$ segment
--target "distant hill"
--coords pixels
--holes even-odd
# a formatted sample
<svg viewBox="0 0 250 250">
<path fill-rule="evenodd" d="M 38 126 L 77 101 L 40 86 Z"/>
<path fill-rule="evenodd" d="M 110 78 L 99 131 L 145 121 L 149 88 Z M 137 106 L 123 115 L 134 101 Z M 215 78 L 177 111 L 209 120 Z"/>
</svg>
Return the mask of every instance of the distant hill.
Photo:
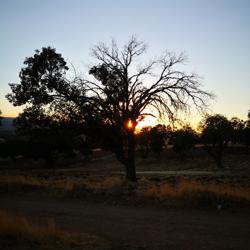
<svg viewBox="0 0 250 250">
<path fill-rule="evenodd" d="M 0 132 L 14 132 L 15 129 L 13 125 L 13 122 L 15 118 L 9 117 L 2 117 L 1 122 L 2 125 L 0 127 Z"/>
</svg>

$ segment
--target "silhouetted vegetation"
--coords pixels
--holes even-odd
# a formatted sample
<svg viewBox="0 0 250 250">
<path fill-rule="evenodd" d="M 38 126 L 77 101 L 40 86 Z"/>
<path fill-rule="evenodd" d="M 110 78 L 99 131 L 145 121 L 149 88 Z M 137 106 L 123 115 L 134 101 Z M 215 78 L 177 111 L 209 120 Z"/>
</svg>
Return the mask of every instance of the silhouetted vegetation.
<svg viewBox="0 0 250 250">
<path fill-rule="evenodd" d="M 16 160 L 16 157 L 20 156 L 27 155 L 28 151 L 28 146 L 27 141 L 24 140 L 19 138 L 12 138 L 10 139 L 0 143 L 0 157 L 6 158 L 9 157 L 14 161 Z"/>
<path fill-rule="evenodd" d="M 146 158 L 148 157 L 150 146 L 150 133 L 151 127 L 147 126 L 149 127 L 143 127 L 137 135 L 137 144 L 139 147 L 140 152 L 141 156 L 141 157 Z"/>
<path fill-rule="evenodd" d="M 167 129 L 165 125 L 157 124 L 159 125 L 154 126 L 150 131 L 150 146 L 153 152 L 157 154 L 158 155 L 162 152 L 163 148 L 165 145 L 165 141 L 167 137 L 167 133 L 168 133 Z"/>
<path fill-rule="evenodd" d="M 172 53 L 167 53 L 160 58 L 134 70 L 135 63 L 146 51 L 145 44 L 132 38 L 121 51 L 113 40 L 111 48 L 102 43 L 93 48 L 93 54 L 97 61 L 96 65 L 92 66 L 89 72 L 93 80 L 83 79 L 75 75 L 74 79 L 68 79 L 66 74 L 69 69 L 63 57 L 50 47 L 44 48 L 40 51 L 36 50 L 34 56 L 26 58 L 24 62 L 25 66 L 20 73 L 20 84 L 10 84 L 12 93 L 7 95 L 8 100 L 16 106 L 27 105 L 14 122 L 17 134 L 27 139 L 16 139 L 8 140 L 1 144 L 1 156 L 14 158 L 19 155 L 31 158 L 43 158 L 52 164 L 59 157 L 72 157 L 77 150 L 87 157 L 91 154 L 91 146 L 95 145 L 114 152 L 118 160 L 125 165 L 127 180 L 136 181 L 135 158 L 136 144 L 140 148 L 142 157 L 147 158 L 150 151 L 157 155 L 161 154 L 168 140 L 173 145 L 173 149 L 182 160 L 187 152 L 194 147 L 197 142 L 205 144 L 204 148 L 215 160 L 219 168 L 223 168 L 222 159 L 223 153 L 229 142 L 236 144 L 244 144 L 248 152 L 250 140 L 250 120 L 244 121 L 235 117 L 230 120 L 221 115 L 208 116 L 202 124 L 202 133 L 200 139 L 194 130 L 188 126 L 174 131 L 164 125 L 158 125 L 154 127 L 143 128 L 135 137 L 135 128 L 138 122 L 148 115 L 145 111 L 146 107 L 156 110 L 161 115 L 165 115 L 173 122 L 177 111 L 187 109 L 192 101 L 198 109 L 204 109 L 206 98 L 212 98 L 211 94 L 202 90 L 196 76 L 192 74 L 188 74 L 174 68 L 185 60 L 182 54 L 178 56 Z M 149 84 L 145 85 L 143 80 L 146 76 Z"/>
<path fill-rule="evenodd" d="M 217 114 L 217 115 L 207 117 L 202 125 L 202 141 L 205 145 L 205 149 L 215 160 L 217 164 L 218 168 L 223 168 L 222 159 L 223 152 L 228 145 L 228 144 L 230 140 L 233 129 L 229 120 L 225 117 Z"/>
<path fill-rule="evenodd" d="M 159 124 L 153 127 L 143 127 L 140 131 L 136 136 L 137 142 L 141 155 L 143 158 L 147 158 L 150 151 L 158 156 L 161 154 L 164 149 L 166 145 L 166 141 L 171 137 L 171 129 L 169 126 L 161 125 L 163 124 Z"/>
<path fill-rule="evenodd" d="M 198 138 L 198 136 L 196 132 L 189 126 L 184 126 L 183 128 L 176 131 L 174 131 L 172 138 L 173 149 L 180 157 L 182 160 L 184 157 L 186 152 L 193 148 L 197 142 Z"/>
<path fill-rule="evenodd" d="M 138 70 L 134 72 L 133 68 L 137 58 L 144 54 L 146 50 L 145 44 L 133 38 L 125 45 L 123 51 L 119 49 L 114 41 L 110 48 L 102 43 L 94 48 L 93 53 L 100 63 L 99 65 L 93 67 L 90 72 L 99 82 L 90 82 L 89 80 L 87 84 L 92 91 L 94 89 L 98 93 L 95 97 L 95 101 L 100 105 L 101 119 L 112 129 L 119 139 L 115 141 L 115 153 L 117 157 L 126 167 L 127 179 L 134 181 L 136 180 L 135 167 L 135 145 L 134 130 L 138 120 L 149 114 L 144 113 L 145 108 L 149 106 L 153 108 L 160 114 L 165 113 L 170 119 L 174 119 L 174 113 L 178 110 L 187 108 L 189 100 L 194 101 L 197 107 L 203 108 L 205 103 L 204 101 L 207 97 L 211 97 L 210 94 L 200 89 L 200 85 L 195 75 L 192 74 L 188 75 L 181 71 L 175 69 L 175 66 L 185 61 L 183 55 L 176 56 L 174 53 L 167 53 L 158 60 L 153 61 L 145 66 L 140 66 Z M 147 77 L 149 85 L 145 85 L 143 78 Z M 131 127 L 127 127 L 128 123 L 130 123 Z"/>
<path fill-rule="evenodd" d="M 243 131 L 245 126 L 245 122 L 236 117 L 233 117 L 230 121 L 231 125 L 233 130 L 232 131 L 231 139 L 232 143 L 236 144 L 237 143 L 242 143 L 242 138 L 243 140 L 244 135 Z"/>
<path fill-rule="evenodd" d="M 135 139 L 134 132 L 137 121 L 148 115 L 144 111 L 146 107 L 154 108 L 160 115 L 165 114 L 172 120 L 177 110 L 186 110 L 192 102 L 199 109 L 204 109 L 206 99 L 212 97 L 210 93 L 202 90 L 196 75 L 188 74 L 175 67 L 184 62 L 184 56 L 171 53 L 167 53 L 146 65 L 135 70 L 135 62 L 146 52 L 146 45 L 132 37 L 121 51 L 113 40 L 111 48 L 102 43 L 93 48 L 93 54 L 98 63 L 90 69 L 89 73 L 96 79 L 92 81 L 76 77 L 72 80 L 66 79 L 67 66 L 63 57 L 50 47 L 44 48 L 40 51 L 36 50 L 35 56 L 27 58 L 24 62 L 25 66 L 20 73 L 21 84 L 9 84 L 13 93 L 7 95 L 8 100 L 16 106 L 27 104 L 30 105 L 23 111 L 27 113 L 39 110 L 57 120 L 62 119 L 68 121 L 73 118 L 78 117 L 88 133 L 97 134 L 101 138 L 109 141 L 110 148 L 116 155 L 118 160 L 126 166 L 127 180 L 136 181 L 135 160 Z M 162 147 L 157 145 L 152 141 L 155 149 L 159 152 Z M 147 85 L 144 84 L 144 77 L 147 77 Z"/>
</svg>

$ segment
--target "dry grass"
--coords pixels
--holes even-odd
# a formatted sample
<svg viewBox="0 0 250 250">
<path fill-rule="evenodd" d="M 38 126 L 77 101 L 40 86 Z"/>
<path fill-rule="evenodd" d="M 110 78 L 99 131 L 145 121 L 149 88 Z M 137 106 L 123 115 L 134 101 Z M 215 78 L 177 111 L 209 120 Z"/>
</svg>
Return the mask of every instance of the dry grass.
<svg viewBox="0 0 250 250">
<path fill-rule="evenodd" d="M 246 184 L 247 178 L 246 180 L 228 176 L 229 177 L 220 177 L 216 176 L 210 177 L 199 176 L 186 178 L 182 177 L 173 177 L 174 176 L 155 181 L 145 177 L 140 178 L 135 195 L 136 193 L 136 199 L 144 199 L 156 201 L 175 200 L 182 200 L 190 203 L 195 200 L 203 200 L 212 201 L 221 200 L 242 202 L 249 204 L 250 200 L 250 189 L 249 184 Z M 84 176 L 77 173 L 73 175 L 61 172 L 57 175 L 47 175 L 46 178 L 35 174 L 28 176 L 19 175 L 13 176 L 0 176 L 0 183 L 2 191 L 7 187 L 9 191 L 16 191 L 21 192 L 28 191 L 37 192 L 38 189 L 48 194 L 64 196 L 92 197 L 96 194 L 101 194 L 101 197 L 105 197 L 109 196 L 112 199 L 117 199 L 130 193 L 129 187 L 124 184 L 124 180 L 122 176 Z M 174 179 L 174 183 L 170 178 Z"/>
<path fill-rule="evenodd" d="M 153 184 L 148 186 L 143 195 L 148 198 L 159 199 L 157 200 L 192 198 L 206 196 L 210 195 L 210 197 L 214 197 L 234 200 L 241 201 L 241 200 L 250 201 L 250 188 L 235 187 L 228 184 L 210 183 L 202 183 L 198 181 L 192 180 L 182 180 L 175 186 L 171 185 L 167 182 L 162 182 L 158 184 Z"/>
<path fill-rule="evenodd" d="M 13 215 L 0 210 L 0 246 L 3 246 L 5 250 L 23 249 L 60 250 L 67 250 L 71 249 L 75 250 L 86 249 L 94 250 L 99 249 L 106 249 L 108 246 L 107 242 L 105 242 L 99 238 L 91 235 L 81 233 L 74 233 L 63 230 L 55 223 L 54 219 L 48 219 L 45 224 L 35 224 L 30 221 L 26 217 Z"/>
<path fill-rule="evenodd" d="M 68 236 L 68 234 L 64 231 L 58 227 L 53 219 L 48 219 L 46 224 L 42 225 L 37 225 L 33 223 L 32 223 L 26 218 L 22 216 L 18 216 L 12 215 L 3 211 L 0 211 L 0 234 L 3 235 L 12 235 L 18 237 L 26 238 L 39 239 L 51 237 L 55 238 L 62 239 Z"/>
<path fill-rule="evenodd" d="M 18 175 L 16 176 L 0 176 L 0 185 L 11 188 L 15 188 L 21 190 L 27 188 L 32 190 L 32 188 L 38 189 L 42 189 L 58 191 L 69 193 L 75 190 L 80 188 L 94 192 L 103 191 L 110 189 L 114 186 L 121 185 L 123 181 L 121 176 L 108 176 L 104 178 L 103 177 L 97 178 L 99 177 L 92 177 L 82 178 L 70 176 L 70 177 L 61 176 L 54 178 L 50 178 L 46 179 L 37 177 L 29 176 Z"/>
<path fill-rule="evenodd" d="M 100 179 L 94 178 L 86 180 L 85 181 L 84 183 L 87 189 L 98 191 L 99 190 L 107 190 L 115 186 L 121 186 L 123 181 L 121 177 L 117 176 L 107 176 L 107 177 Z"/>
</svg>

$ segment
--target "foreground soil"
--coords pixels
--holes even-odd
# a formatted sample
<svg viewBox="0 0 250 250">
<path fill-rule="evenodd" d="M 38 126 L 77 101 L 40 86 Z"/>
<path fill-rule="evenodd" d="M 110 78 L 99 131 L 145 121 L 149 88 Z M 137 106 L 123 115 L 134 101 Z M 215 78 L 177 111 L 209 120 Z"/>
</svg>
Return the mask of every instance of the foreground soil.
<svg viewBox="0 0 250 250">
<path fill-rule="evenodd" d="M 70 198 L 52 198 L 41 196 L 26 194 L 2 194 L 0 196 L 0 209 L 16 214 L 26 215 L 34 221 L 42 221 L 48 218 L 54 218 L 58 225 L 69 230 L 85 233 L 96 236 L 110 243 L 111 249 L 160 249 L 164 250 L 171 249 L 249 249 L 250 243 L 250 214 L 243 211 L 226 211 L 222 209 L 218 210 L 191 209 L 177 208 L 160 208 L 145 206 L 137 207 L 133 205 L 115 205 L 81 200 Z"/>
</svg>

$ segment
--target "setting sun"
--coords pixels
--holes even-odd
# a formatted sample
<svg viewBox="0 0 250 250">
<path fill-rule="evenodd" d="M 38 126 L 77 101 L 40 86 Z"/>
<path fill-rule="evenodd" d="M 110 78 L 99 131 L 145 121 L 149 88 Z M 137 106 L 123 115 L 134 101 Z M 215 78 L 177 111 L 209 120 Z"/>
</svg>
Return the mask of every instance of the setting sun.
<svg viewBox="0 0 250 250">
<path fill-rule="evenodd" d="M 135 125 L 135 128 L 137 132 L 141 130 L 144 126 L 145 127 L 151 126 L 152 127 L 156 125 L 157 124 L 156 120 L 158 120 L 154 117 L 150 116 L 146 116 L 143 120 L 136 122 L 136 124 L 135 124 L 130 120 L 127 121 L 126 126 L 128 129 L 132 129 Z"/>
<path fill-rule="evenodd" d="M 133 128 L 133 124 L 131 120 L 130 119 L 127 123 L 127 127 L 128 129 L 132 129 Z"/>
</svg>

